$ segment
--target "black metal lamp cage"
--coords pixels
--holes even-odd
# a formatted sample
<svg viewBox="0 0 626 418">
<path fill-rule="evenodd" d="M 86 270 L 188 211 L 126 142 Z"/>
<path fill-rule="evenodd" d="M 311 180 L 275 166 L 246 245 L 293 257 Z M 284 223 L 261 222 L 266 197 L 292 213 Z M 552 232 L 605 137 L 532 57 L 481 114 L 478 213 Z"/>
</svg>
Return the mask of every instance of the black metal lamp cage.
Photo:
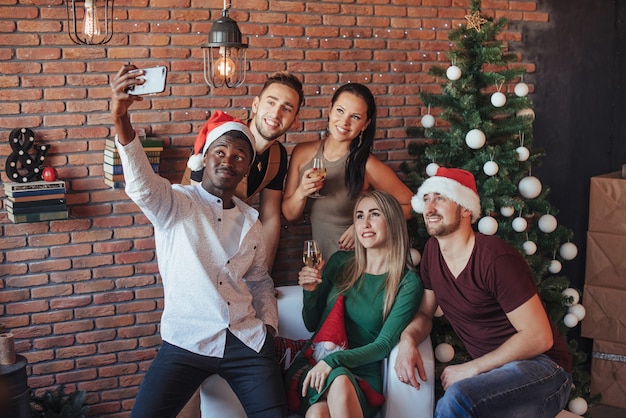
<svg viewBox="0 0 626 418">
<path fill-rule="evenodd" d="M 207 84 L 212 87 L 220 87 L 235 88 L 241 86 L 245 80 L 247 63 L 246 56 L 248 45 L 242 42 L 242 37 L 241 32 L 236 22 L 229 17 L 229 10 L 225 0 L 221 18 L 214 22 L 208 36 L 208 42 L 201 45 L 203 51 L 204 73 L 204 77 Z"/>
<path fill-rule="evenodd" d="M 67 16 L 67 29 L 69 37 L 75 44 L 96 45 L 105 44 L 110 41 L 113 35 L 113 16 L 114 0 L 66 0 Z"/>
</svg>

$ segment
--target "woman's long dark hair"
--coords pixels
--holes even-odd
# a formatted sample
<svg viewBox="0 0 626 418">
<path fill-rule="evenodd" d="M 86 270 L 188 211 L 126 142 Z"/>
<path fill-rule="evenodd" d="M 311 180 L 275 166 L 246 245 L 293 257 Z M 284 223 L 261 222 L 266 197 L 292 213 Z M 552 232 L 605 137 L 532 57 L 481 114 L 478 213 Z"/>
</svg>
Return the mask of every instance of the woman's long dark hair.
<svg viewBox="0 0 626 418">
<path fill-rule="evenodd" d="M 366 129 L 363 132 L 360 139 L 355 138 L 350 144 L 349 153 L 346 163 L 345 182 L 349 194 L 352 198 L 356 198 L 362 190 L 364 184 L 366 163 L 369 157 L 376 131 L 376 105 L 374 97 L 369 88 L 362 84 L 358 83 L 348 83 L 341 86 L 334 94 L 331 101 L 331 108 L 340 95 L 345 92 L 350 93 L 364 100 L 367 106 L 367 117 L 370 122 Z"/>
</svg>

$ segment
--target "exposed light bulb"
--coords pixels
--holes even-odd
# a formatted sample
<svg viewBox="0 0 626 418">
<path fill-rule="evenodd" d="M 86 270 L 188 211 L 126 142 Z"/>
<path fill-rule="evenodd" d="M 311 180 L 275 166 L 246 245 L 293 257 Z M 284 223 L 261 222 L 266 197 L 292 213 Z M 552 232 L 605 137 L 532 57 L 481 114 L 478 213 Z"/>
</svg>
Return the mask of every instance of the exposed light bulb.
<svg viewBox="0 0 626 418">
<path fill-rule="evenodd" d="M 84 8 L 85 6 L 83 31 L 84 35 L 93 40 L 93 37 L 101 34 L 99 20 L 98 22 L 95 0 L 85 0 Z"/>
<path fill-rule="evenodd" d="M 234 75 L 235 71 L 235 64 L 230 57 L 228 52 L 226 51 L 224 47 L 220 47 L 220 58 L 217 60 L 215 68 L 216 74 L 217 75 L 222 78 L 229 79 Z"/>
</svg>

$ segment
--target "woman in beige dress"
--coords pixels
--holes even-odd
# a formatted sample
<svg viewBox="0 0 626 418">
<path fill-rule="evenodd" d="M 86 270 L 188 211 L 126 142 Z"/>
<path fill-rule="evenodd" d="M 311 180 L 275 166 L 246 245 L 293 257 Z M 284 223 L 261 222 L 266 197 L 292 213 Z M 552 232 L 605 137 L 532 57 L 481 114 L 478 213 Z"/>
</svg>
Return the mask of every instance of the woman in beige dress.
<svg viewBox="0 0 626 418">
<path fill-rule="evenodd" d="M 340 87 L 333 95 L 329 109 L 328 134 L 322 141 L 313 141 L 298 144 L 292 152 L 282 207 L 283 214 L 288 221 L 295 221 L 302 218 L 305 211 L 310 216 L 313 238 L 317 240 L 326 259 L 338 249 L 350 250 L 354 248 L 352 213 L 357 196 L 364 190 L 382 190 L 391 194 L 400 202 L 406 219 L 411 217 L 410 199 L 414 193 L 400 180 L 394 171 L 371 153 L 376 129 L 376 104 L 371 91 L 364 85 L 357 83 L 349 83 Z M 323 157 L 326 170 L 326 176 L 316 176 L 311 164 L 315 156 Z M 317 190 L 325 197 L 316 199 L 308 198 Z"/>
</svg>

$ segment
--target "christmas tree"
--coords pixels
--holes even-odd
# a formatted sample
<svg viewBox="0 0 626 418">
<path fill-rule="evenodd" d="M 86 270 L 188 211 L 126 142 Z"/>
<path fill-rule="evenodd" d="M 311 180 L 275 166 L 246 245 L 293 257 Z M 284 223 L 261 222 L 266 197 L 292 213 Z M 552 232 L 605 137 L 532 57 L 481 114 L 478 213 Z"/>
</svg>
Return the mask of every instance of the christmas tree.
<svg viewBox="0 0 626 418">
<path fill-rule="evenodd" d="M 496 21 L 480 16 L 480 0 L 472 0 L 466 23 L 448 33 L 453 48 L 448 52 L 451 64 L 448 68 L 434 67 L 429 70 L 430 74 L 443 81 L 440 93 L 422 93 L 421 97 L 429 112 L 421 118 L 422 128 L 408 129 L 409 136 L 426 139 L 410 144 L 409 153 L 417 157 L 414 162 L 401 166 L 415 190 L 427 176 L 434 174 L 439 166 L 464 168 L 474 174 L 480 196 L 483 216 L 477 223 L 477 230 L 488 235 L 497 235 L 519 250 L 527 261 L 551 319 L 564 335 L 584 317 L 584 307 L 579 303 L 580 291 L 569 287 L 569 280 L 560 274 L 562 263 L 576 257 L 578 248 L 571 242 L 572 232 L 557 222 L 558 211 L 546 200 L 550 190 L 532 175 L 532 168 L 539 164 L 543 152 L 532 147 L 534 114 L 528 94 L 529 86 L 523 82 L 524 69 L 519 66 L 517 55 L 506 52 L 506 45 L 497 37 L 507 26 L 507 18 L 501 18 Z M 469 357 L 444 317 L 436 316 L 431 336 L 437 358 L 450 362 L 437 361 L 437 377 L 446 365 L 468 361 Z M 572 338 L 568 342 L 574 365 L 574 387 L 570 395 L 572 412 L 585 413 L 589 399 L 589 375 L 583 367 L 587 356 L 578 349 L 576 340 Z M 421 217 L 417 217 L 410 225 L 414 248 L 421 250 L 428 237 Z"/>
</svg>

